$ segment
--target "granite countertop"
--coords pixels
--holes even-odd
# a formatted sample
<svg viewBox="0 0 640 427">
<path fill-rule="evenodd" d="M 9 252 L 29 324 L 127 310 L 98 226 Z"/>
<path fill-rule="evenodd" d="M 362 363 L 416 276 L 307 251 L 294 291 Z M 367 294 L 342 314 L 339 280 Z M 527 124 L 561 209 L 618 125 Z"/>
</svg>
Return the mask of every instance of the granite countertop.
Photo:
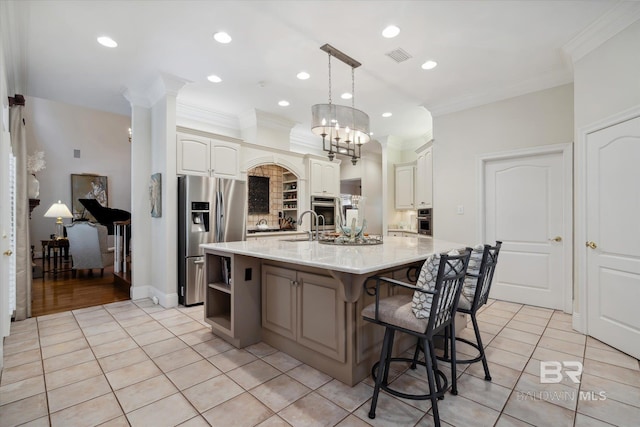
<svg viewBox="0 0 640 427">
<path fill-rule="evenodd" d="M 285 230 L 277 228 L 272 228 L 267 230 L 251 229 L 247 230 L 246 234 L 249 238 L 249 236 L 271 236 L 286 235 L 303 234 L 307 234 L 307 231 L 291 230 Z"/>
<path fill-rule="evenodd" d="M 377 245 L 353 246 L 327 245 L 314 241 L 302 241 L 290 242 L 283 240 L 275 240 L 265 239 L 249 241 L 212 243 L 199 245 L 207 252 L 212 250 L 223 253 L 244 255 L 269 260 L 285 262 L 355 274 L 364 274 L 423 260 L 433 253 L 447 252 L 451 249 L 466 247 L 462 244 L 429 238 L 411 239 L 401 237 L 385 236 L 383 244 Z"/>
<path fill-rule="evenodd" d="M 410 229 L 392 228 L 388 228 L 388 232 L 402 232 L 409 233 L 418 234 L 418 231 L 414 229 Z"/>
</svg>

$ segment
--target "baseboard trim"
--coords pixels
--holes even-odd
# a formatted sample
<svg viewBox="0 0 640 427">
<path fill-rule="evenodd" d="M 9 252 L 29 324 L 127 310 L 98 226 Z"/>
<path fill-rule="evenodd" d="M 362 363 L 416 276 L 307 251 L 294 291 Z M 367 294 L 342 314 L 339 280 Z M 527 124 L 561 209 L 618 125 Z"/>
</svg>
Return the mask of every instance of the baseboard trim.
<svg viewBox="0 0 640 427">
<path fill-rule="evenodd" d="M 178 306 L 178 294 L 174 293 L 166 294 L 151 286 L 135 286 L 135 285 L 130 288 L 130 296 L 132 300 L 135 300 L 147 298 L 153 299 L 153 297 L 157 297 L 160 305 L 166 308 L 169 308 Z"/>
</svg>

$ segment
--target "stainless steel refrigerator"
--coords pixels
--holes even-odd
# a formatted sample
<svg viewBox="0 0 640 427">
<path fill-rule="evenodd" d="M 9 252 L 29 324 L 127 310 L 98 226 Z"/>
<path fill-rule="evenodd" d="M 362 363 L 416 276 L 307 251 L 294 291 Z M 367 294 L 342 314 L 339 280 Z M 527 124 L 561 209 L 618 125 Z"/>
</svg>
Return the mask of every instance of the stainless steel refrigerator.
<svg viewBox="0 0 640 427">
<path fill-rule="evenodd" d="M 187 306 L 203 303 L 206 287 L 204 275 L 204 259 L 203 252 L 199 245 L 205 243 L 245 240 L 246 216 L 246 183 L 241 181 L 195 176 L 179 176 L 178 182 L 178 287 L 179 303 Z"/>
</svg>

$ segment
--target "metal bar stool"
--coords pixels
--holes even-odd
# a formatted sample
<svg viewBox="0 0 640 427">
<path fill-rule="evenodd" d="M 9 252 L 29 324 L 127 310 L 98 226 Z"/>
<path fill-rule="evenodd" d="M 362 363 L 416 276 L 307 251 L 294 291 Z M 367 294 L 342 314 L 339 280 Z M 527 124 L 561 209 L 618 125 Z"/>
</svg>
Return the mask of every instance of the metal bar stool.
<svg viewBox="0 0 640 427">
<path fill-rule="evenodd" d="M 475 358 L 463 360 L 459 359 L 455 360 L 456 364 L 475 363 L 482 360 L 486 380 L 491 382 L 491 378 L 481 337 L 476 317 L 478 309 L 486 304 L 489 294 L 502 242 L 497 241 L 495 246 L 485 245 L 476 246 L 472 252 L 463 288 L 457 308 L 457 312 L 470 315 L 473 326 L 476 342 L 459 337 L 455 337 L 451 342 L 458 341 L 463 342 L 475 348 L 479 355 Z M 449 362 L 451 360 L 446 343 L 450 340 L 447 331 L 445 331 L 445 349 L 444 356 L 437 359 Z M 452 357 L 456 352 L 452 345 L 451 351 Z"/>
<path fill-rule="evenodd" d="M 376 276 L 369 280 L 375 280 L 375 291 L 376 301 L 363 309 L 362 316 L 366 320 L 385 327 L 385 333 L 379 361 L 372 366 L 372 373 L 375 383 L 369 418 L 374 419 L 380 388 L 398 397 L 416 400 L 431 400 L 436 427 L 440 425 L 437 400 L 442 399 L 448 387 L 447 379 L 444 373 L 437 369 L 437 361 L 434 350 L 433 338 L 437 333 L 454 328 L 454 317 L 472 249 L 468 248 L 461 254 L 454 250 L 448 254 L 437 254 L 428 258 L 423 265 L 416 286 L 392 279 Z M 408 394 L 391 388 L 388 383 L 389 370 L 391 362 L 413 362 L 412 369 L 417 364 L 425 366 L 430 393 L 418 395 Z M 400 357 L 392 357 L 394 335 L 397 330 L 418 337 L 424 354 L 424 362 L 413 359 Z M 414 295 L 402 294 L 380 299 L 380 286 L 384 283 L 414 290 Z M 452 370 L 455 374 L 455 356 L 451 362 Z M 456 377 L 452 375 L 452 387 L 455 387 Z M 455 351 L 455 339 L 450 344 Z"/>
</svg>

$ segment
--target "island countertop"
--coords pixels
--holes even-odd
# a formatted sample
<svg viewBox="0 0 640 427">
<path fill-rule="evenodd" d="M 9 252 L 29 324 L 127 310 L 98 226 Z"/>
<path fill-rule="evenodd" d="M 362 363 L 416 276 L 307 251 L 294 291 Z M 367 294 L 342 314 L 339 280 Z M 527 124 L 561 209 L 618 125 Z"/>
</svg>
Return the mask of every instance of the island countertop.
<svg viewBox="0 0 640 427">
<path fill-rule="evenodd" d="M 463 248 L 463 244 L 425 237 L 401 237 L 385 236 L 382 244 L 376 245 L 362 245 L 356 246 L 323 244 L 316 241 L 303 241 L 291 242 L 279 240 L 264 240 L 200 244 L 204 250 L 213 250 L 224 253 L 237 254 L 275 261 L 285 262 L 360 275 L 395 267 L 426 259 L 430 254 L 445 252 L 455 248 Z"/>
</svg>

